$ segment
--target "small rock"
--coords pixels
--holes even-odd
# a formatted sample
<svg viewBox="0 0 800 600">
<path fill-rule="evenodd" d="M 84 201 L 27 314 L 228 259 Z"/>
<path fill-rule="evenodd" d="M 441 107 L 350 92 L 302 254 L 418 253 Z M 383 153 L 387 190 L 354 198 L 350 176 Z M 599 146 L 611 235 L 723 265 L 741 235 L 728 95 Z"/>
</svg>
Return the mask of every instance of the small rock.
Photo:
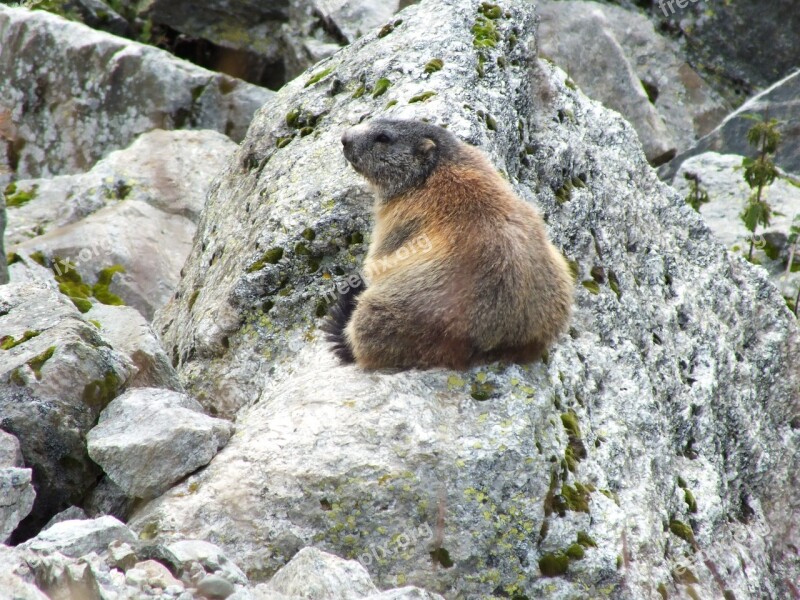
<svg viewBox="0 0 800 600">
<path fill-rule="evenodd" d="M 220 571 L 224 577 L 233 583 L 247 584 L 247 577 L 239 567 L 229 560 L 218 546 L 203 540 L 182 540 L 168 545 L 167 547 L 174 555 L 178 562 L 182 563 L 185 568 L 191 568 L 191 564 L 200 564 L 206 572 L 212 573 Z"/>
<path fill-rule="evenodd" d="M 0 468 L 0 543 L 5 542 L 18 525 L 30 512 L 33 506 L 36 495 L 32 483 L 32 469 L 10 468 Z"/>
<path fill-rule="evenodd" d="M 125 525 L 115 518 L 110 516 L 105 516 L 92 520 L 71 520 L 58 523 L 40 533 L 32 539 L 20 545 L 20 547 L 43 553 L 59 552 L 65 556 L 77 558 L 93 551 L 100 553 L 106 550 L 111 542 L 117 540 L 131 543 L 135 541 L 135 536 Z"/>
<path fill-rule="evenodd" d="M 131 585 L 137 587 L 141 587 L 145 582 L 146 584 L 148 574 L 142 569 L 135 568 L 131 568 L 126 572 L 125 577 L 126 584 Z"/>
<path fill-rule="evenodd" d="M 284 567 L 279 570 L 267 584 L 268 590 L 288 596 L 297 596 L 311 600 L 347 600 L 371 595 L 379 592 L 363 565 L 353 560 L 346 560 L 312 547 L 308 547 L 299 551 Z"/>
<path fill-rule="evenodd" d="M 128 387 L 154 387 L 179 391 L 184 391 L 177 374 L 151 327 L 139 311 L 131 307 L 100 304 L 94 304 L 91 310 L 85 315 L 88 321 L 99 324 L 103 337 L 118 351 L 126 355 L 137 370 L 128 383 Z"/>
<path fill-rule="evenodd" d="M 58 523 L 70 520 L 84 520 L 90 518 L 82 508 L 76 506 L 72 506 L 54 515 L 42 529 L 47 529 Z"/>
<path fill-rule="evenodd" d="M 224 578 L 216 575 L 208 575 L 200 581 L 197 588 L 198 593 L 210 599 L 224 599 L 233 594 L 235 590 L 234 586 Z"/>
<path fill-rule="evenodd" d="M 19 442 L 15 436 L 0 429 L 0 467 L 23 467 L 24 465 L 22 454 L 20 450 Z"/>
<path fill-rule="evenodd" d="M 109 558 L 108 559 L 110 565 L 124 572 L 126 572 L 136 564 L 137 558 L 131 546 L 125 542 L 115 541 L 108 545 Z"/>
<path fill-rule="evenodd" d="M 184 476 L 207 464 L 230 437 L 233 428 L 229 422 L 202 414 L 200 405 L 185 394 L 154 388 L 133 388 L 114 400 L 100 416 L 99 424 L 87 434 L 87 444 L 90 457 L 101 466 L 109 477 L 131 496 L 148 499 L 158 496 Z"/>
<path fill-rule="evenodd" d="M 146 560 L 135 564 L 134 569 L 143 571 L 146 575 L 148 584 L 154 587 L 158 587 L 164 589 L 171 586 L 183 589 L 183 584 L 172 575 L 167 567 L 154 560 Z"/>
<path fill-rule="evenodd" d="M 410 586 L 392 589 L 376 594 L 368 596 L 363 600 L 444 600 L 444 597 L 438 594 L 430 592 L 421 588 Z"/>
</svg>

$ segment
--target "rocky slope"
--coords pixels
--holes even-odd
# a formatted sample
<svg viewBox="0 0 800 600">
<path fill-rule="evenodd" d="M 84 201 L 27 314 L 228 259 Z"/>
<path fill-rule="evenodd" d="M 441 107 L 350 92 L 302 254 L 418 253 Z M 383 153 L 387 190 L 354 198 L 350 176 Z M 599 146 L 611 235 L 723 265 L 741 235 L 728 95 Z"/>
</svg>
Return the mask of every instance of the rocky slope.
<svg viewBox="0 0 800 600">
<path fill-rule="evenodd" d="M 486 594 L 569 597 L 582 590 L 619 597 L 652 597 L 658 589 L 710 597 L 782 597 L 796 577 L 797 507 L 791 500 L 798 460 L 797 326 L 764 273 L 726 252 L 682 199 L 653 175 L 629 126 L 564 84 L 564 73 L 530 60 L 535 44 L 533 8 L 510 3 L 498 9 L 439 1 L 406 10 L 398 22 L 358 42 L 286 87 L 256 117 L 247 138 L 211 193 L 177 296 L 156 318 L 164 339 L 189 387 L 208 411 L 237 416 L 237 433 L 208 467 L 136 514 L 133 527 L 160 536 L 205 536 L 225 547 L 251 577 L 267 577 L 299 547 L 311 544 L 363 561 L 382 586 L 408 580 L 453 597 Z M 369 229 L 369 192 L 340 156 L 340 130 L 366 117 L 388 115 L 431 119 L 486 150 L 523 197 L 541 206 L 557 244 L 575 265 L 577 309 L 573 327 L 542 365 L 479 368 L 470 372 L 366 373 L 336 365 L 316 329 L 332 284 L 358 269 Z M 432 36 L 432 14 L 450 15 Z M 437 58 L 443 68 L 425 68 Z"/>
<path fill-rule="evenodd" d="M 0 546 L 0 588 L 23 598 L 144 598 L 420 598 L 790 598 L 799 596 L 800 379 L 798 325 L 765 271 L 728 252 L 680 194 L 657 179 L 630 124 L 586 97 L 565 72 L 538 57 L 537 12 L 531 3 L 425 0 L 395 16 L 284 87 L 262 106 L 238 149 L 220 133 L 151 131 L 117 154 L 139 117 L 135 108 L 129 121 L 97 109 L 75 128 L 85 134 L 113 121 L 112 143 L 84 163 L 32 152 L 6 192 L 12 247 L 11 284 L 0 286 L 0 441 L 0 535 L 15 547 Z M 371 193 L 340 155 L 342 129 L 378 115 L 429 119 L 482 149 L 523 198 L 537 205 L 576 276 L 573 325 L 542 362 L 470 369 L 367 373 L 337 364 L 318 331 L 337 284 L 357 274 L 369 241 Z M 19 39 L 59 39 L 69 50 L 30 66 L 44 73 L 64 64 L 63 81 L 73 81 L 71 56 L 109 47 L 152 61 L 152 72 L 189 73 L 169 80 L 176 97 L 185 98 L 201 73 L 163 54 L 50 17 L 0 7 L 0 35 L 14 33 L 0 54 L 3 65 Z M 640 22 L 606 19 L 604 34 L 631 86 L 660 72 L 652 62 L 662 42 Z M 693 96 L 670 77 L 686 72 L 671 54 L 663 100 L 678 103 Z M 658 116 L 688 132 L 693 113 L 655 102 Z M 45 109 L 15 117 L 23 133 L 53 117 Z M 18 135 L 0 121 L 0 136 L 13 154 Z M 251 104 L 243 103 L 228 116 L 247 127 Z M 116 97 L 128 84 L 111 82 L 97 97 Z M 153 109 L 172 115 L 173 100 L 157 96 Z M 716 162 L 686 162 L 709 178 Z M 18 74 L 39 54 L 19 54 Z M 728 172 L 717 185 L 736 194 Z M 58 170 L 80 174 L 22 179 Z M 100 43 L 87 47 L 67 31 Z M 167 127 L 187 125 L 165 117 Z"/>
</svg>

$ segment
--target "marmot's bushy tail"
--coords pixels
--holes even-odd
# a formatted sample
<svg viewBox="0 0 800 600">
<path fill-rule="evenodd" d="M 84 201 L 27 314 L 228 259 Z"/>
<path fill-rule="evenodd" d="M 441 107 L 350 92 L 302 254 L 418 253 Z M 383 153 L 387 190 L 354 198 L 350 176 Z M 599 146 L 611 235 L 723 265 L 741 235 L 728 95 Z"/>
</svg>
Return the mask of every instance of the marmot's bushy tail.
<svg viewBox="0 0 800 600">
<path fill-rule="evenodd" d="M 333 344 L 332 350 L 340 360 L 346 364 L 355 363 L 355 358 L 344 331 L 356 306 L 356 300 L 366 287 L 362 285 L 356 288 L 350 288 L 347 293 L 340 294 L 335 304 L 331 307 L 329 315 L 321 327 L 321 331 L 325 332 L 327 341 Z"/>
</svg>

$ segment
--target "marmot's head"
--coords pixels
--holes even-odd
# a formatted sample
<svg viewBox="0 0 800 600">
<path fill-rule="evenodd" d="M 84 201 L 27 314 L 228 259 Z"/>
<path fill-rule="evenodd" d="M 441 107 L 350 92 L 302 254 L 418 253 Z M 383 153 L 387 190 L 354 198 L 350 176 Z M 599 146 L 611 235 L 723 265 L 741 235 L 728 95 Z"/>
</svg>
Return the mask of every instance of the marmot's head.
<svg viewBox="0 0 800 600">
<path fill-rule="evenodd" d="M 377 190 L 381 200 L 387 201 L 415 187 L 422 185 L 439 163 L 454 156 L 459 144 L 458 140 L 443 128 L 420 121 L 406 120 L 376 119 L 348 129 L 342 137 L 344 155 L 356 171 L 367 179 Z"/>
</svg>

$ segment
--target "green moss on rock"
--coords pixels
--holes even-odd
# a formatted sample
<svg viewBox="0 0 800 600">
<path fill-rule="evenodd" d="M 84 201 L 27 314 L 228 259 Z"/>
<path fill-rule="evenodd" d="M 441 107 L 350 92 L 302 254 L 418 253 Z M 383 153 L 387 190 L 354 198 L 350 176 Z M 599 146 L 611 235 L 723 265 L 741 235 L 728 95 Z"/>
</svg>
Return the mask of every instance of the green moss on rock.
<svg viewBox="0 0 800 600">
<path fill-rule="evenodd" d="M 669 526 L 670 531 L 676 536 L 693 545 L 695 542 L 692 530 L 690 526 L 678 520 L 671 520 Z"/>
<path fill-rule="evenodd" d="M 92 287 L 92 294 L 100 303 L 108 305 L 125 305 L 124 301 L 118 296 L 109 291 L 109 287 L 116 273 L 124 273 L 125 269 L 122 265 L 116 264 L 100 270 L 97 276 L 97 281 Z"/>
<path fill-rule="evenodd" d="M 308 87 L 320 81 L 329 75 L 333 71 L 333 67 L 331 66 L 316 73 L 311 76 L 307 81 L 303 87 Z"/>
<path fill-rule="evenodd" d="M 439 59 L 440 58 L 436 58 L 431 60 L 425 65 L 424 70 L 425 74 L 431 74 L 438 71 L 442 69 L 444 64 L 443 60 Z"/>
<path fill-rule="evenodd" d="M 120 380 L 115 372 L 109 371 L 104 375 L 103 379 L 95 380 L 85 385 L 82 395 L 82 399 L 85 404 L 98 412 L 104 409 L 113 398 L 117 395 L 117 391 L 120 385 Z"/>
<path fill-rule="evenodd" d="M 573 560 L 582 560 L 585 556 L 585 550 L 583 546 L 577 543 L 573 543 L 566 551 L 566 556 Z"/>
<path fill-rule="evenodd" d="M 37 380 L 41 380 L 41 370 L 43 366 L 54 354 L 56 348 L 55 346 L 51 346 L 40 354 L 29 360 L 26 364 L 32 369 Z"/>
<path fill-rule="evenodd" d="M 693 494 L 689 489 L 684 489 L 684 499 L 687 505 L 688 509 L 690 513 L 697 513 L 698 508 L 696 500 Z"/>
<path fill-rule="evenodd" d="M 438 94 L 433 91 L 428 91 L 414 96 L 409 100 L 409 104 L 414 103 L 423 102 Z"/>
<path fill-rule="evenodd" d="M 27 330 L 19 340 L 15 340 L 14 336 L 8 335 L 0 337 L 0 349 L 4 350 L 8 350 L 17 346 L 41 334 L 40 332 L 35 330 Z"/>
<path fill-rule="evenodd" d="M 284 252 L 282 248 L 278 247 L 274 247 L 266 251 L 261 258 L 248 268 L 246 272 L 251 273 L 260 270 L 267 264 L 275 264 L 279 262 L 283 256 Z"/>
<path fill-rule="evenodd" d="M 538 562 L 539 568 L 543 576 L 548 577 L 554 577 L 563 576 L 567 572 L 569 565 L 569 558 L 566 554 L 560 553 L 548 553 L 541 556 Z"/>
<path fill-rule="evenodd" d="M 386 78 L 381 78 L 377 80 L 374 86 L 372 96 L 376 98 L 384 94 L 388 90 L 391 85 L 391 81 Z"/>
</svg>

